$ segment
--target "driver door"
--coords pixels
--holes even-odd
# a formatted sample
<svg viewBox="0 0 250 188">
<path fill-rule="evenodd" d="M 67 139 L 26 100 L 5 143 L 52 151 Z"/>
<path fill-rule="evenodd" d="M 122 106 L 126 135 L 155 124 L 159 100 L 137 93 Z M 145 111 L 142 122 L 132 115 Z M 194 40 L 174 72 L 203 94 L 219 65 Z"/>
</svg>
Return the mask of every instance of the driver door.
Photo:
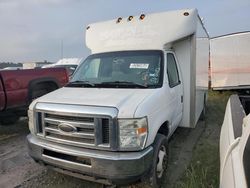
<svg viewBox="0 0 250 188">
<path fill-rule="evenodd" d="M 181 81 L 180 73 L 179 69 L 180 70 L 175 57 L 174 53 L 170 52 L 169 51 L 166 55 L 167 63 L 167 73 L 170 95 L 170 104 L 169 104 L 172 111 L 171 124 L 171 131 L 174 131 L 180 123 L 182 118 L 183 112 L 183 85 Z"/>
</svg>

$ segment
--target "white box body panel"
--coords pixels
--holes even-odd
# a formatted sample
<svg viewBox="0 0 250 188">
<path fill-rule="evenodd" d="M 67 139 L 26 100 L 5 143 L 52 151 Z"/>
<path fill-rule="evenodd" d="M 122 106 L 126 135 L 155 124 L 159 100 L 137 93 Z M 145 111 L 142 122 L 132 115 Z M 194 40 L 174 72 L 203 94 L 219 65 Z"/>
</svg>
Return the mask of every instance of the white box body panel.
<svg viewBox="0 0 250 188">
<path fill-rule="evenodd" d="M 123 18 L 120 23 L 116 23 L 117 20 L 106 21 L 89 25 L 89 29 L 87 29 L 86 34 L 86 44 L 90 50 L 94 53 L 106 52 L 113 51 L 136 50 L 157 49 L 163 49 L 164 45 L 183 38 L 188 36 L 196 32 L 197 24 L 197 9 L 192 9 L 190 10 L 186 10 L 172 11 L 147 15 L 143 20 L 139 20 L 139 16 L 135 16 L 131 21 L 127 21 L 127 18 Z M 190 14 L 187 16 L 183 16 L 184 12 L 188 12 Z"/>
<path fill-rule="evenodd" d="M 234 34 L 218 37 L 211 39 L 210 43 L 211 47 L 211 75 L 212 87 L 214 90 L 219 89 L 233 89 L 250 88 L 250 52 L 249 54 L 250 48 L 250 32 L 244 32 L 240 33 Z"/>
<path fill-rule="evenodd" d="M 206 96 L 208 88 L 208 74 L 209 54 L 209 39 L 207 34 L 202 26 L 201 22 L 198 22 L 197 32 L 196 37 L 196 53 L 195 51 L 196 59 L 196 78 L 195 83 L 196 81 L 195 106 L 195 124 L 197 123 L 201 113 L 204 107 L 204 103 L 206 99 L 204 99 L 204 96 Z"/>
<path fill-rule="evenodd" d="M 175 52 L 180 66 L 183 83 L 184 91 L 183 117 L 182 121 L 180 125 L 182 127 L 195 127 L 196 123 L 197 123 L 204 106 L 204 96 L 206 95 L 208 88 L 208 74 L 209 52 L 209 40 L 208 36 L 199 20 L 198 23 L 197 30 L 196 34 L 182 41 L 177 42 L 173 44 L 174 52 Z"/>
</svg>

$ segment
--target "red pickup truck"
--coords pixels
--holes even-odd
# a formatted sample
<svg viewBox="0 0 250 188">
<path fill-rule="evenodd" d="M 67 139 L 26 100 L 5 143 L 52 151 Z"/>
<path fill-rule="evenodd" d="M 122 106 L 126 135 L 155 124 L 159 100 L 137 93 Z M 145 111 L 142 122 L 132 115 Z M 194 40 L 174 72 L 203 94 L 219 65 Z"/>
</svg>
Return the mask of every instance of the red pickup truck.
<svg viewBox="0 0 250 188">
<path fill-rule="evenodd" d="M 1 70 L 0 73 L 0 124 L 10 124 L 16 122 L 20 116 L 26 116 L 27 112 L 27 108 L 29 104 L 30 104 L 32 100 L 45 94 L 61 87 L 68 83 L 68 75 L 66 69 L 62 68 L 47 68 L 45 69 L 38 69 L 16 70 Z"/>
</svg>

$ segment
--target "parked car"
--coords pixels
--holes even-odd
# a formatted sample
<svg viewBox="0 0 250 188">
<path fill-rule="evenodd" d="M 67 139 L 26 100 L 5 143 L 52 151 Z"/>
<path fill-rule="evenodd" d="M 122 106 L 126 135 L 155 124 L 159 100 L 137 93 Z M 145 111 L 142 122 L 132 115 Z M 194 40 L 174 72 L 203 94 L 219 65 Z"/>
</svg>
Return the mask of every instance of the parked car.
<svg viewBox="0 0 250 188">
<path fill-rule="evenodd" d="M 31 133 L 28 137 L 29 153 L 35 160 L 52 167 L 60 172 L 90 180 L 110 184 L 127 184 L 144 178 L 154 186 L 159 186 L 166 170 L 168 155 L 168 140 L 175 131 L 178 126 L 194 128 L 201 114 L 205 112 L 205 106 L 208 82 L 209 41 L 207 33 L 199 17 L 196 9 L 192 9 L 160 13 L 124 18 L 88 25 L 86 33 L 86 43 L 93 53 L 84 62 L 79 65 L 70 82 L 67 86 L 44 96 L 34 101 L 29 108 L 29 127 Z"/>
<path fill-rule="evenodd" d="M 27 114 L 27 109 L 29 104 L 35 99 L 43 95 L 59 88 L 63 86 L 68 82 L 68 78 L 67 71 L 63 68 L 59 68 L 55 69 L 38 69 L 16 70 L 1 70 L 0 73 L 0 124 L 8 124 L 13 123 L 18 120 L 20 116 Z"/>
<path fill-rule="evenodd" d="M 19 70 L 24 68 L 22 67 L 6 67 L 1 70 Z"/>
<path fill-rule="evenodd" d="M 221 129 L 220 142 L 220 188 L 245 188 L 250 187 L 250 161 L 249 163 L 250 155 L 250 114 L 249 116 L 250 108 L 250 95 L 232 95 L 228 101 L 225 113 L 224 121 Z"/>
<path fill-rule="evenodd" d="M 82 62 L 82 58 L 65 58 L 61 59 L 57 62 L 53 64 L 49 65 L 46 65 L 41 68 L 44 68 L 60 67 L 66 68 L 70 77 L 72 76 L 76 69 L 78 65 Z"/>
</svg>

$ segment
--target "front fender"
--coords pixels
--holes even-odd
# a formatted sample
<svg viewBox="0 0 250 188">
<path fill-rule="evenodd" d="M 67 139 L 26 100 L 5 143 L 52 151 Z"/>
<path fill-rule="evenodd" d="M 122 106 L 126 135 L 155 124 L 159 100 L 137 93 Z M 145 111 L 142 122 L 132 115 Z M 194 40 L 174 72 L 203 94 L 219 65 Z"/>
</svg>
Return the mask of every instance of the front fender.
<svg viewBox="0 0 250 188">
<path fill-rule="evenodd" d="M 154 142 L 156 135 L 161 126 L 167 121 L 171 119 L 172 113 L 169 103 L 171 100 L 169 97 L 168 92 L 167 90 L 163 88 L 158 88 L 160 89 L 156 89 L 154 93 L 143 100 L 136 110 L 135 115 L 135 117 L 142 117 L 147 116 L 148 120 L 148 137 L 146 145 L 146 147 L 150 145 Z"/>
</svg>

